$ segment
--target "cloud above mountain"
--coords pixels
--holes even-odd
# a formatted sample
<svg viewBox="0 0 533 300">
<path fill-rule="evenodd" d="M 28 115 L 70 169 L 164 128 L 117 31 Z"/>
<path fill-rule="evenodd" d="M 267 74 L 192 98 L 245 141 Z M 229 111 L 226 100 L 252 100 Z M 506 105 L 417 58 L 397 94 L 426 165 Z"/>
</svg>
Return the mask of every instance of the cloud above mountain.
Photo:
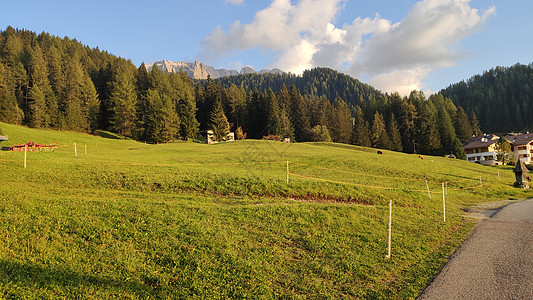
<svg viewBox="0 0 533 300">
<path fill-rule="evenodd" d="M 459 46 L 460 40 L 480 30 L 489 16 L 495 13 L 494 6 L 483 12 L 470 6 L 470 0 L 423 0 L 415 4 L 401 21 L 394 23 L 377 15 L 372 18 L 357 18 L 350 24 L 345 24 L 339 27 L 334 25 L 336 17 L 343 9 L 343 0 L 300 0 L 294 4 L 289 0 L 273 0 L 268 7 L 257 12 L 253 20 L 248 24 L 242 24 L 238 21 L 233 22 L 225 32 L 219 25 L 203 41 L 197 59 L 213 64 L 225 56 L 230 56 L 239 51 L 258 48 L 270 50 L 275 53 L 275 58 L 266 67 L 275 67 L 295 73 L 317 66 L 333 68 L 359 78 L 363 76 L 369 79 L 369 83 L 387 92 L 397 91 L 405 95 L 414 89 L 424 89 L 423 81 L 431 71 L 454 65 L 464 55 Z"/>
</svg>

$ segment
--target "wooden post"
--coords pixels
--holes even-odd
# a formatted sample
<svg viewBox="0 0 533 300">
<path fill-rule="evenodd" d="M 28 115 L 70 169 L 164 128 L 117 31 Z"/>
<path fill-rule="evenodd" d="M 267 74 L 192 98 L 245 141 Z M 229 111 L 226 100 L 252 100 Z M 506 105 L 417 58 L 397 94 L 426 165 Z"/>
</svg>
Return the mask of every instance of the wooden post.
<svg viewBox="0 0 533 300">
<path fill-rule="evenodd" d="M 25 144 L 24 149 L 24 168 L 28 167 L 27 166 L 27 162 L 26 164 L 27 158 L 27 147 Z"/>
<path fill-rule="evenodd" d="M 391 230 L 392 224 L 392 200 L 390 200 L 389 203 L 389 214 L 388 233 L 388 253 L 386 257 L 388 259 L 392 258 L 391 257 L 391 238 L 392 228 Z"/>
<path fill-rule="evenodd" d="M 431 194 L 429 188 L 427 179 L 425 180 L 428 193 L 429 198 L 431 199 Z"/>
<path fill-rule="evenodd" d="M 286 181 L 288 185 L 289 183 L 289 161 L 287 161 L 286 168 L 286 174 L 287 172 L 286 177 Z"/>
<path fill-rule="evenodd" d="M 445 223 L 446 221 L 446 214 L 445 197 L 445 190 L 444 183 L 442 183 L 443 200 L 443 217 Z"/>
<path fill-rule="evenodd" d="M 482 183 L 482 176 L 480 176 L 480 186 L 482 187 L 483 186 Z"/>
<path fill-rule="evenodd" d="M 87 145 L 85 143 L 85 155 L 87 155 Z"/>
<path fill-rule="evenodd" d="M 500 173 L 498 169 L 498 179 L 500 182 Z"/>
<path fill-rule="evenodd" d="M 74 149 L 76 159 L 78 157 L 77 150 L 77 146 L 75 142 L 74 144 Z"/>
</svg>

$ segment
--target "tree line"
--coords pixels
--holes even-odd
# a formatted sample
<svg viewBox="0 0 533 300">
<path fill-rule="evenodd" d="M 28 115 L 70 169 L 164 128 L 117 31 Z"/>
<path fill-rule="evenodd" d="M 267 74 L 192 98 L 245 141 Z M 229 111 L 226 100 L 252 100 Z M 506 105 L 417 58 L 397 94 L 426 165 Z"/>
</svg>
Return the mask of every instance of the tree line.
<svg viewBox="0 0 533 300">
<path fill-rule="evenodd" d="M 491 132 L 504 133 L 512 131 L 524 131 L 533 129 L 533 62 L 527 65 L 517 64 L 510 67 L 496 67 L 484 72 L 480 75 L 476 75 L 467 80 L 451 85 L 445 89 L 441 90 L 440 94 L 451 99 L 458 106 L 463 107 L 467 114 L 471 116 L 475 114 L 479 117 L 479 123 L 484 130 Z"/>
<path fill-rule="evenodd" d="M 299 142 L 312 141 L 330 141 L 414 153 L 440 155 L 453 153 L 460 158 L 464 155 L 461 144 L 474 134 L 480 133 L 479 124 L 475 114 L 468 116 L 463 109 L 441 94 L 426 98 L 422 92 L 415 91 L 405 98 L 397 94 L 385 94 L 348 76 L 330 69 L 318 68 L 304 72 L 302 76 L 287 74 L 240 75 L 218 80 L 192 81 L 184 72 L 166 73 L 155 67 L 149 72 L 142 63 L 138 68 L 127 60 L 67 38 L 60 38 L 44 33 L 39 34 L 10 27 L 0 33 L 0 121 L 26 125 L 31 127 L 92 132 L 96 130 L 109 130 L 137 140 L 156 143 L 178 140 L 198 139 L 200 131 L 213 130 L 217 139 L 223 139 L 229 130 L 235 131 L 238 137 L 279 139 L 286 138 Z"/>
</svg>

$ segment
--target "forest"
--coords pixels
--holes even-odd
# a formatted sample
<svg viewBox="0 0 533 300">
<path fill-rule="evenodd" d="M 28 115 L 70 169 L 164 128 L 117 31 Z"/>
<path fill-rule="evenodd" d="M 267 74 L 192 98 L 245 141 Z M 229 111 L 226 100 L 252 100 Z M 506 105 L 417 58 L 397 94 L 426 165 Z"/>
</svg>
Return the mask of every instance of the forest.
<svg viewBox="0 0 533 300">
<path fill-rule="evenodd" d="M 412 153 L 443 155 L 452 153 L 459 157 L 465 157 L 461 144 L 474 134 L 481 133 L 480 124 L 484 130 L 492 128 L 476 117 L 484 111 L 473 108 L 473 100 L 463 105 L 458 94 L 444 91 L 428 98 L 420 91 L 414 91 L 408 96 L 401 97 L 398 93 L 386 94 L 351 77 L 330 69 L 318 68 L 306 71 L 300 76 L 292 74 L 275 75 L 271 74 L 256 75 L 252 74 L 226 77 L 215 80 L 193 81 L 183 72 L 167 73 L 155 68 L 149 72 L 142 63 L 138 68 L 130 61 L 82 44 L 74 39 L 56 37 L 44 32 L 40 34 L 9 27 L 0 33 L 0 121 L 32 127 L 89 132 L 100 130 L 111 131 L 126 137 L 151 143 L 159 143 L 181 140 L 197 140 L 207 130 L 213 130 L 218 139 L 223 140 L 229 131 L 235 131 L 237 138 L 270 139 L 279 140 L 287 137 L 296 142 L 315 141 L 344 143 Z"/>
<path fill-rule="evenodd" d="M 512 131 L 533 131 L 533 62 L 527 65 L 517 64 L 510 67 L 496 67 L 482 73 L 482 75 L 476 75 L 467 80 L 451 85 L 440 92 L 444 97 L 448 97 L 458 106 L 462 106 L 468 115 L 476 114 L 479 118 L 480 127 L 489 132 L 505 133 Z"/>
</svg>

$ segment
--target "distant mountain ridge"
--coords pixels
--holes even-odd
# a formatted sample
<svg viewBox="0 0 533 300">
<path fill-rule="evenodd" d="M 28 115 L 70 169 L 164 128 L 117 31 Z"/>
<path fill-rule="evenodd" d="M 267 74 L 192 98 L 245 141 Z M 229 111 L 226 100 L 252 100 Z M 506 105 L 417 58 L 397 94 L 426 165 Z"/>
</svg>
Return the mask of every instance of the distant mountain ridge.
<svg viewBox="0 0 533 300">
<path fill-rule="evenodd" d="M 164 59 L 161 61 L 157 61 L 152 65 L 145 63 L 145 66 L 150 72 L 154 65 L 158 66 L 162 70 L 168 72 L 178 72 L 182 69 L 190 78 L 197 79 L 207 79 L 209 74 L 213 79 L 234 75 L 253 74 L 264 74 L 266 73 L 281 74 L 285 73 L 281 70 L 276 68 L 271 70 L 267 69 L 264 69 L 258 72 L 249 66 L 243 67 L 240 72 L 235 70 L 219 69 L 209 66 L 197 61 L 193 62 L 175 62 Z"/>
</svg>

